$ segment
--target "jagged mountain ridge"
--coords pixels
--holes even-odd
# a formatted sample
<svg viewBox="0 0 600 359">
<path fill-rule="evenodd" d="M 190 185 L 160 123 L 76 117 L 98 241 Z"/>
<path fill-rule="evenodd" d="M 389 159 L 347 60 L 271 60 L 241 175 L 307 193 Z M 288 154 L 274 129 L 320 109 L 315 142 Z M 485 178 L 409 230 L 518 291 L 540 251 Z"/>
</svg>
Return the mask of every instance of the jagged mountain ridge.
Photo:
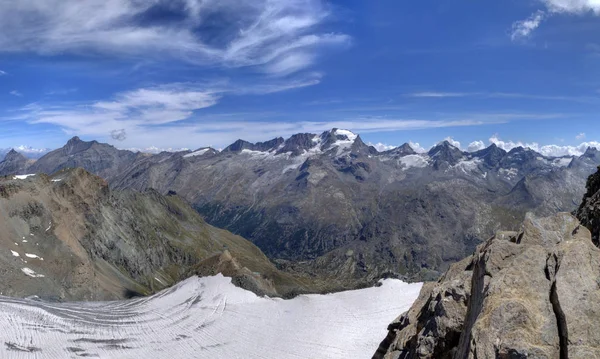
<svg viewBox="0 0 600 359">
<path fill-rule="evenodd" d="M 105 177 L 113 188 L 156 189 L 163 194 L 174 191 L 190 202 L 211 224 L 228 229 L 251 240 L 282 267 L 338 278 L 346 278 L 348 283 L 368 283 L 383 275 L 406 276 L 419 279 L 435 277 L 451 263 L 472 252 L 476 245 L 500 228 L 517 228 L 527 210 L 546 215 L 560 210 L 573 211 L 584 191 L 585 179 L 600 162 L 598 151 L 591 149 L 581 157 L 547 158 L 529 149 L 517 148 L 507 152 L 494 145 L 474 153 L 464 152 L 444 141 L 427 153 L 417 154 L 408 144 L 387 152 L 379 152 L 350 131 L 333 129 L 320 134 L 301 134 L 254 144 L 239 140 L 221 152 L 208 148 L 185 152 L 150 155 L 123 153 L 111 146 L 97 142 L 66 146 L 39 160 L 25 171 L 50 172 L 62 167 L 81 166 Z M 98 154 L 108 152 L 108 161 Z"/>
</svg>

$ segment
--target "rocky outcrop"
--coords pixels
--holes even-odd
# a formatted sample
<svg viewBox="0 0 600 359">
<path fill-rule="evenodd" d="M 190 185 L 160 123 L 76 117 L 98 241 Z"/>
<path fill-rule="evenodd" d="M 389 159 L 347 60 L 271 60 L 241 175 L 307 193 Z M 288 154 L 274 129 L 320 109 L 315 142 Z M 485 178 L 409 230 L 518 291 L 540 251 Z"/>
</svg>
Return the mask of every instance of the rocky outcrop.
<svg viewBox="0 0 600 359">
<path fill-rule="evenodd" d="M 600 250 L 592 244 L 590 232 L 571 214 L 561 213 L 552 217 L 538 218 L 528 214 L 520 232 L 499 232 L 492 238 L 479 246 L 473 256 L 453 265 L 437 283 L 426 284 L 412 308 L 390 325 L 388 337 L 383 341 L 374 358 L 398 359 L 423 358 L 449 359 L 476 358 L 593 358 L 600 357 L 600 293 Z"/>
<path fill-rule="evenodd" d="M 587 192 L 584 196 L 583 201 L 577 212 L 577 216 L 581 223 L 587 227 L 592 232 L 592 240 L 596 246 L 600 246 L 600 171 L 600 167 L 598 167 L 598 172 L 588 178 L 586 185 Z M 586 154 L 590 152 L 589 150 Z"/>
</svg>

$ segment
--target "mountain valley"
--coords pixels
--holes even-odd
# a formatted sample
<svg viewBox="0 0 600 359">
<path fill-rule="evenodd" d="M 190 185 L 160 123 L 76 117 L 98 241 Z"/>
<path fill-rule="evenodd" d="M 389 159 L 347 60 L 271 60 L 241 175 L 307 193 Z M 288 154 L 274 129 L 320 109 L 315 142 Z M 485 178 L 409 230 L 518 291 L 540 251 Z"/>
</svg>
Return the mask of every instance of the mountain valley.
<svg viewBox="0 0 600 359">
<path fill-rule="evenodd" d="M 220 151 L 210 148 L 172 153 L 165 152 L 154 155 L 119 150 L 109 145 L 72 138 L 64 147 L 49 153 L 33 163 L 23 166 L 23 159 L 8 158 L 0 164 L 1 175 L 18 168 L 18 173 L 53 173 L 64 168 L 81 167 L 106 179 L 112 189 L 156 190 L 162 194 L 175 193 L 185 199 L 211 224 L 247 238 L 259 247 L 280 269 L 338 280 L 347 288 L 373 284 L 378 278 L 389 276 L 414 280 L 435 279 L 453 263 L 470 253 L 498 229 L 517 229 L 527 212 L 543 215 L 576 209 L 585 190 L 585 181 L 600 162 L 600 152 L 590 147 L 584 155 L 556 158 L 546 157 L 529 149 L 519 147 L 507 152 L 494 145 L 473 153 L 463 152 L 445 140 L 425 153 L 417 153 L 407 144 L 382 153 L 365 144 L 359 136 L 349 131 L 335 129 L 319 134 L 301 134 L 260 143 L 251 143 L 240 140 Z"/>
</svg>

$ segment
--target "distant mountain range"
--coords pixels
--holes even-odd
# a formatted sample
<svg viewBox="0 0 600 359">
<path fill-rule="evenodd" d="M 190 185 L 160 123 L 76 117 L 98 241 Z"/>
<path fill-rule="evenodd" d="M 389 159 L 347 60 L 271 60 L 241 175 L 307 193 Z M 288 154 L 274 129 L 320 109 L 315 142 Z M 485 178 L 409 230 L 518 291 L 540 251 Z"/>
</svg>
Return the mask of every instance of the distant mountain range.
<svg viewBox="0 0 600 359">
<path fill-rule="evenodd" d="M 591 147 L 582 156 L 546 157 L 530 149 L 519 147 L 508 152 L 494 145 L 474 153 L 463 152 L 445 140 L 425 153 L 417 153 L 407 144 L 382 153 L 365 144 L 358 135 L 346 130 L 333 129 L 320 134 L 298 134 L 265 142 L 253 143 L 239 140 L 221 151 L 209 148 L 173 153 L 165 152 L 153 155 L 121 150 L 96 141 L 86 142 L 74 137 L 62 148 L 50 152 L 33 163 L 13 153 L 0 164 L 0 174 L 53 173 L 64 168 L 81 167 L 106 179 L 112 188 L 143 190 L 153 188 L 163 194 L 176 193 L 186 199 L 210 224 L 227 229 L 252 241 L 282 268 L 336 279 L 351 287 L 370 283 L 382 276 L 394 276 L 418 280 L 435 278 L 452 263 L 473 252 L 475 246 L 491 236 L 498 229 L 517 228 L 528 210 L 540 215 L 576 209 L 585 191 L 585 181 L 600 162 L 600 151 Z"/>
</svg>

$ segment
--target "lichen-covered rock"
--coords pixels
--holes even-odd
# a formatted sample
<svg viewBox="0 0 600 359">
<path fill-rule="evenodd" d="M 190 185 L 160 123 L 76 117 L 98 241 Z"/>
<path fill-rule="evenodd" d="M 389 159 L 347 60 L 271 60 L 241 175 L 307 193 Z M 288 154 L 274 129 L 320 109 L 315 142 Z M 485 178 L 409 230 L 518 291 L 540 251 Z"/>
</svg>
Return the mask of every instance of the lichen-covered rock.
<svg viewBox="0 0 600 359">
<path fill-rule="evenodd" d="M 562 358 L 600 358 L 600 287 L 600 250 L 593 245 L 590 233 L 575 217 L 565 212 L 552 217 L 538 218 L 528 215 L 520 232 L 502 232 L 478 247 L 474 255 L 455 265 L 437 283 L 424 286 L 419 299 L 407 313 L 389 327 L 389 334 L 373 358 L 399 359 L 420 358 Z"/>
</svg>

